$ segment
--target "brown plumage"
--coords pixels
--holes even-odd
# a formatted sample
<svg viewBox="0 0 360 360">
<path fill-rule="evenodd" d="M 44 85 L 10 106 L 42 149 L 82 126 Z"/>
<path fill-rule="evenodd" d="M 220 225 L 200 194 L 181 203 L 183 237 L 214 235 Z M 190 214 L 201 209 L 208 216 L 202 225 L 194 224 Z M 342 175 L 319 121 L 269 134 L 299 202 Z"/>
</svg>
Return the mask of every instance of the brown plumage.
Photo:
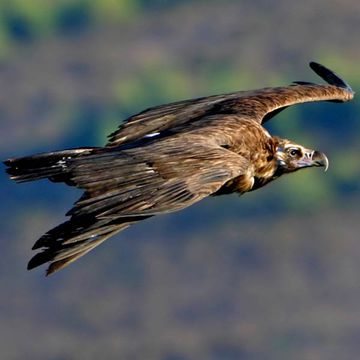
<svg viewBox="0 0 360 360">
<path fill-rule="evenodd" d="M 210 195 L 218 195 L 236 192 L 241 194 L 261 187 L 285 173 L 289 173 L 309 166 L 328 166 L 327 157 L 322 153 L 309 149 L 285 139 L 270 136 L 262 124 L 287 107 L 295 104 L 322 100 L 340 102 L 351 100 L 354 94 L 349 85 L 328 69 L 318 63 L 310 63 L 311 68 L 329 84 L 323 85 L 301 82 L 288 86 L 232 93 L 177 102 L 148 109 L 126 120 L 110 137 L 108 144 L 102 148 L 81 148 L 47 153 L 4 161 L 12 179 L 21 182 L 46 178 L 55 182 L 62 182 L 84 189 L 84 194 L 68 213 L 69 220 L 50 230 L 35 243 L 33 249 L 44 249 L 29 261 L 29 270 L 50 261 L 47 275 L 60 269 L 77 259 L 111 236 L 136 222 L 154 215 L 180 210 Z"/>
</svg>

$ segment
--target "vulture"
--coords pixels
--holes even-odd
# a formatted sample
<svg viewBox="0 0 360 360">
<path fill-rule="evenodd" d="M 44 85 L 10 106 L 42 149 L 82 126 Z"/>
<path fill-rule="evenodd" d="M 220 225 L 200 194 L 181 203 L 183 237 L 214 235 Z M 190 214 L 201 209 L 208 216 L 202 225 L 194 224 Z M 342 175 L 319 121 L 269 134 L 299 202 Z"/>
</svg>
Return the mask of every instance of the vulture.
<svg viewBox="0 0 360 360">
<path fill-rule="evenodd" d="M 47 276 L 73 262 L 112 236 L 137 222 L 153 216 L 183 209 L 206 197 L 234 193 L 242 194 L 262 187 L 280 176 L 310 167 L 328 167 L 328 160 L 325 154 L 298 144 L 290 140 L 271 135 L 262 125 L 281 111 L 294 104 L 317 101 L 345 102 L 353 99 L 354 93 L 349 85 L 331 70 L 315 62 L 310 62 L 310 68 L 327 83 L 319 84 L 300 81 L 287 86 L 265 88 L 204 97 L 176 102 L 150 108 L 128 118 L 109 137 L 108 143 L 103 147 L 84 147 L 44 153 L 6 160 L 7 172 L 14 181 L 19 182 L 47 179 L 83 189 L 83 194 L 67 214 L 68 220 L 50 230 L 38 239 L 32 248 L 42 250 L 35 254 L 28 264 L 28 270 L 49 262 Z"/>
</svg>

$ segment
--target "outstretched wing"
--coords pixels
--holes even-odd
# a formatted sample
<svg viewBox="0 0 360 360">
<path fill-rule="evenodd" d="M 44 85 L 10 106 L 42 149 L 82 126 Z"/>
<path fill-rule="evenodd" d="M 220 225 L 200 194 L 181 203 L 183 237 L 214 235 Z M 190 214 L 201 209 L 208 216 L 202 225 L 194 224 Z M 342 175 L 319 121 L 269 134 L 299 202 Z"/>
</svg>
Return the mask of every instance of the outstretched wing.
<svg viewBox="0 0 360 360">
<path fill-rule="evenodd" d="M 219 147 L 193 143 L 189 140 L 175 141 L 171 140 L 164 143 L 157 143 L 152 146 L 124 151 L 108 150 L 103 153 L 73 159 L 68 165 L 72 174 L 71 181 L 86 192 L 67 215 L 72 215 L 69 220 L 51 230 L 41 237 L 34 246 L 34 250 L 43 247 L 43 251 L 35 255 L 31 260 L 28 267 L 30 269 L 48 262 L 52 263 L 46 274 L 59 270 L 88 252 L 111 236 L 127 227 L 133 223 L 154 215 L 178 210 L 186 207 L 215 192 L 227 181 L 243 173 L 247 166 L 247 160 L 231 151 Z"/>
<path fill-rule="evenodd" d="M 270 89 L 259 90 L 257 95 L 251 99 L 255 100 L 256 118 L 261 124 L 269 120 L 275 115 L 287 107 L 293 105 L 302 103 L 320 101 L 343 102 L 349 101 L 354 97 L 354 93 L 350 86 L 342 79 L 332 71 L 324 66 L 311 61 L 310 66 L 312 70 L 330 85 L 321 85 L 305 82 L 298 81 L 289 86 Z"/>
<path fill-rule="evenodd" d="M 176 127 L 209 115 L 222 114 L 235 114 L 251 118 L 260 123 L 265 122 L 282 110 L 289 106 L 300 103 L 316 101 L 335 101 L 342 102 L 352 100 L 354 93 L 349 85 L 332 71 L 317 63 L 311 62 L 310 67 L 323 79 L 329 84 L 321 85 L 304 82 L 297 82 L 290 86 L 271 88 L 266 88 L 258 90 L 238 92 L 182 101 L 159 106 L 148 109 L 127 119 L 114 133 L 110 134 L 107 146 L 117 146 L 131 142 L 153 134 L 163 133 Z"/>
</svg>

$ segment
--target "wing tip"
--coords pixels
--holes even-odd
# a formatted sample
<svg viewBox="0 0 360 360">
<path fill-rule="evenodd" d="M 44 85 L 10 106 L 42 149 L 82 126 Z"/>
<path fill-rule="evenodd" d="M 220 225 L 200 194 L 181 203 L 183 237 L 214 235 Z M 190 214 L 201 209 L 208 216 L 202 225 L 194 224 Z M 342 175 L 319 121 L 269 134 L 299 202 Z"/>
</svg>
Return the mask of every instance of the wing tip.
<svg viewBox="0 0 360 360">
<path fill-rule="evenodd" d="M 27 268 L 27 270 L 31 270 L 35 268 L 43 265 L 48 262 L 50 262 L 50 264 L 46 270 L 45 275 L 47 277 L 52 274 L 65 267 L 74 260 L 75 260 L 74 256 L 70 256 L 66 258 L 61 260 L 53 261 L 53 257 L 49 257 L 46 253 L 46 251 L 45 251 L 38 253 L 33 256 L 28 263 Z"/>
<path fill-rule="evenodd" d="M 27 270 L 31 270 L 46 263 L 48 261 L 49 261 L 46 257 L 46 256 L 45 252 L 42 252 L 35 254 L 30 260 L 27 265 Z"/>
<path fill-rule="evenodd" d="M 346 90 L 353 95 L 355 93 L 354 92 L 349 84 L 334 72 L 320 63 L 313 61 L 312 60 L 309 64 L 310 68 L 319 76 L 324 80 L 331 85 L 342 88 Z"/>
<path fill-rule="evenodd" d="M 59 270 L 66 266 L 67 265 L 63 265 L 61 266 L 55 263 L 51 263 L 48 267 L 45 272 L 45 277 L 48 277 Z M 28 264 L 27 269 L 28 270 L 32 270 L 41 265 L 38 265 Z M 44 264 L 40 264 L 42 265 Z"/>
<path fill-rule="evenodd" d="M 11 163 L 12 163 L 14 159 L 12 158 L 8 158 L 10 159 L 2 160 L 2 162 L 4 165 L 9 167 L 10 165 L 11 167 Z"/>
</svg>

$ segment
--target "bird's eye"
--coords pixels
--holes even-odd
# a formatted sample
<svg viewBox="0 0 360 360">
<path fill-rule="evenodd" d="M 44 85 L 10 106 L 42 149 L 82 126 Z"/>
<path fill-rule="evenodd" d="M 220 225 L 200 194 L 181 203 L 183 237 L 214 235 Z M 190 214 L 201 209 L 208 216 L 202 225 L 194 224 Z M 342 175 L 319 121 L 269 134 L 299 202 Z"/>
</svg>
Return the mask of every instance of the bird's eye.
<svg viewBox="0 0 360 360">
<path fill-rule="evenodd" d="M 290 149 L 289 153 L 291 157 L 294 157 L 301 156 L 301 152 L 300 150 L 296 148 L 291 148 L 293 149 Z"/>
</svg>

